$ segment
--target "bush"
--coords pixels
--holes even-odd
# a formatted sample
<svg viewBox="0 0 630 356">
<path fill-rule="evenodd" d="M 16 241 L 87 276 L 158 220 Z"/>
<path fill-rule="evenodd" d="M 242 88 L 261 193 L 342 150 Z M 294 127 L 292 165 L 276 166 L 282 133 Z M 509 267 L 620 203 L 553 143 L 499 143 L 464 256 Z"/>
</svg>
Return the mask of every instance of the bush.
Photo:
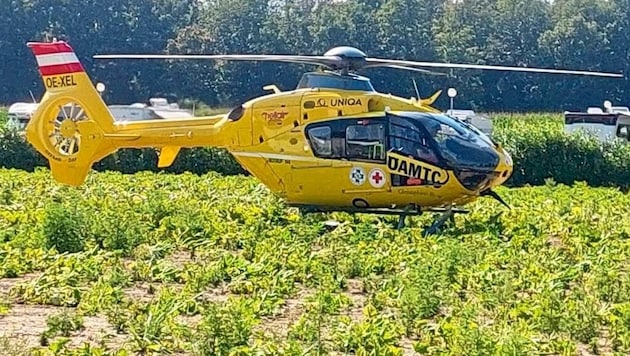
<svg viewBox="0 0 630 356">
<path fill-rule="evenodd" d="M 93 165 L 95 171 L 117 171 L 128 174 L 144 171 L 178 173 L 189 172 L 197 174 L 204 174 L 212 170 L 226 175 L 248 174 L 233 158 L 226 150 L 214 148 L 204 148 L 182 149 L 172 166 L 165 169 L 157 168 L 158 156 L 156 150 L 150 149 L 121 149 Z M 0 168 L 13 168 L 33 172 L 35 167 L 49 167 L 48 161 L 31 146 L 20 133 L 0 129 Z"/>
<path fill-rule="evenodd" d="M 511 114 L 499 113 L 491 115 L 494 119 L 494 139 L 505 146 L 512 156 L 515 164 L 514 174 L 506 184 L 513 187 L 544 184 L 545 180 L 552 179 L 558 183 L 571 184 L 577 181 L 584 181 L 593 186 L 612 186 L 628 189 L 630 185 L 630 146 L 622 143 L 609 143 L 601 144 L 593 137 L 578 134 L 569 136 L 563 132 L 563 119 L 561 114 Z M 248 174 L 226 150 L 213 148 L 194 148 L 182 150 L 171 167 L 162 170 L 157 167 L 158 156 L 155 149 L 122 149 L 94 164 L 93 168 L 98 171 L 117 171 L 128 174 L 144 171 L 178 173 L 188 172 L 202 174 L 212 171 L 227 175 Z M 48 162 L 25 141 L 22 135 L 10 132 L 0 132 L 0 168 L 14 168 L 30 171 L 39 166 L 48 167 Z"/>
<path fill-rule="evenodd" d="M 0 127 L 0 168 L 13 168 L 25 170 L 30 172 L 34 171 L 35 167 L 43 166 L 48 167 L 48 161 L 34 149 L 34 147 L 27 143 L 22 135 L 13 131 L 7 131 Z"/>
<path fill-rule="evenodd" d="M 0 127 L 4 127 L 5 125 L 8 120 L 8 116 L 7 109 L 3 107 L 0 107 Z"/>
<path fill-rule="evenodd" d="M 157 168 L 158 158 L 157 150 L 148 148 L 149 149 L 121 149 L 98 162 L 94 164 L 93 168 L 98 171 L 117 171 L 128 174 L 144 171 L 178 173 L 189 172 L 196 174 L 203 174 L 212 171 L 227 175 L 246 174 L 246 172 L 234 159 L 230 153 L 223 149 L 213 148 L 202 148 L 182 149 L 171 166 L 165 169 Z"/>
<path fill-rule="evenodd" d="M 548 179 L 553 179 L 556 183 L 571 184 L 582 180 L 592 186 L 613 186 L 627 189 L 630 185 L 630 145 L 619 142 L 600 143 L 594 136 L 579 133 L 568 135 L 563 132 L 563 115 L 548 115 L 542 114 L 532 115 L 498 114 L 494 116 L 494 139 L 503 144 L 513 157 L 515 166 L 513 175 L 507 183 L 508 186 L 541 185 Z"/>
</svg>

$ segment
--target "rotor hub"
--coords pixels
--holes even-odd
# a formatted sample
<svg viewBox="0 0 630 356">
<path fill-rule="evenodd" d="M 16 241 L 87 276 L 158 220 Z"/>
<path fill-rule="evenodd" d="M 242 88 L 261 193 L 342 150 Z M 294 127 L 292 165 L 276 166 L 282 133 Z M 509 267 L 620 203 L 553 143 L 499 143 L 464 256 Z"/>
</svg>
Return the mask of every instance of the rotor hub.
<svg viewBox="0 0 630 356">
<path fill-rule="evenodd" d="M 345 71 L 349 71 L 350 70 L 355 71 L 361 69 L 365 65 L 367 56 L 364 52 L 354 47 L 344 46 L 341 46 L 330 49 L 323 56 L 337 57 L 341 59 L 341 64 L 333 69 L 341 69 Z"/>
<path fill-rule="evenodd" d="M 356 48 L 347 46 L 339 46 L 341 47 L 336 47 L 329 50 L 323 56 L 337 56 L 342 58 L 357 59 L 365 59 L 367 58 L 366 54 L 362 51 Z"/>
<path fill-rule="evenodd" d="M 65 120 L 61 123 L 60 128 L 60 135 L 64 138 L 68 139 L 74 137 L 74 136 L 77 132 L 77 126 L 75 122 L 71 120 Z"/>
</svg>

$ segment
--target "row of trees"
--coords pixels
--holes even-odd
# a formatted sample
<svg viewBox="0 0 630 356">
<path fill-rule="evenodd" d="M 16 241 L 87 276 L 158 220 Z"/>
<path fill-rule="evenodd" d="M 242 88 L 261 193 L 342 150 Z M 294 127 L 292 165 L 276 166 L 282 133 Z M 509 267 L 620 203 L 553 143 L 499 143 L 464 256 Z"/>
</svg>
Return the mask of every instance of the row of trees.
<svg viewBox="0 0 630 356">
<path fill-rule="evenodd" d="M 373 57 L 446 62 L 578 69 L 630 73 L 630 4 L 627 0 L 273 0 L 2 0 L 9 3 L 0 14 L 0 104 L 29 99 L 29 90 L 39 97 L 43 90 L 34 59 L 25 44 L 30 41 L 66 40 L 72 45 L 92 78 L 107 85 L 106 100 L 111 103 L 146 101 L 150 95 L 174 94 L 179 98 L 193 98 L 214 106 L 232 105 L 264 93 L 261 87 L 272 82 L 285 90 L 295 87 L 302 72 L 316 69 L 312 67 L 275 63 L 138 60 L 94 60 L 92 55 L 102 53 L 245 53 L 320 54 L 337 45 L 354 45 Z M 416 79 L 422 97 L 454 85 L 459 91 L 458 104 L 484 110 L 577 110 L 609 100 L 617 104 L 630 104 L 630 80 L 557 75 L 468 70 L 447 70 L 448 76 L 432 76 L 392 69 L 366 70 L 378 90 L 408 97 L 416 94 L 411 77 Z M 437 105 L 445 108 L 448 99 L 443 95 Z"/>
</svg>

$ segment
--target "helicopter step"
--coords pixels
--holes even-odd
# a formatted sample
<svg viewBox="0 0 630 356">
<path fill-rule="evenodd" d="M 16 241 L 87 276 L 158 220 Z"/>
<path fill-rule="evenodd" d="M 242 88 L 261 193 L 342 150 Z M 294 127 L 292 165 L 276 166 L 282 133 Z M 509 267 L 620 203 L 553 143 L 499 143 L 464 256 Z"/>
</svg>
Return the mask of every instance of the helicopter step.
<svg viewBox="0 0 630 356">
<path fill-rule="evenodd" d="M 447 208 L 430 208 L 422 209 L 415 205 L 411 204 L 402 209 L 398 208 L 362 208 L 340 207 L 328 207 L 300 205 L 290 205 L 299 208 L 301 214 L 340 212 L 346 212 L 352 214 L 360 213 L 365 214 L 390 215 L 398 215 L 399 218 L 395 228 L 399 230 L 405 227 L 405 221 L 408 216 L 419 216 L 427 212 L 432 213 L 441 213 L 428 228 L 424 229 L 423 236 L 437 233 L 442 226 L 448 221 L 454 223 L 454 214 L 465 214 L 469 212 L 468 210 L 451 207 Z M 325 224 L 329 227 L 335 227 L 339 224 L 333 221 L 329 221 Z"/>
</svg>

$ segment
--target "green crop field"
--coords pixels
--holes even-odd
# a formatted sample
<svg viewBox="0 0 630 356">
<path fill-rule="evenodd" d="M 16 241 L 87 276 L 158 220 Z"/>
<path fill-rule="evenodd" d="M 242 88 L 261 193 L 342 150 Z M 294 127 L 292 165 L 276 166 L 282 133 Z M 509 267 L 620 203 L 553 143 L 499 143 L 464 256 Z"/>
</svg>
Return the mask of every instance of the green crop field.
<svg viewBox="0 0 630 356">
<path fill-rule="evenodd" d="M 80 189 L 57 185 L 45 169 L 32 173 L 4 169 L 0 173 L 0 309 L 0 345 L 11 354 L 25 354 L 30 347 L 66 354 L 99 354 L 106 349 L 115 354 L 155 353 L 196 354 L 289 354 L 346 353 L 386 355 L 407 354 L 592 354 L 630 351 L 630 278 L 626 272 L 630 253 L 630 197 L 614 189 L 554 185 L 498 190 L 513 207 L 511 211 L 486 198 L 473 204 L 471 214 L 456 218 L 456 224 L 437 236 L 421 237 L 420 225 L 430 222 L 430 216 L 413 218 L 413 226 L 398 232 L 392 228 L 395 218 L 361 215 L 334 214 L 301 216 L 283 204 L 251 177 L 223 177 L 217 174 L 193 175 L 94 173 Z M 323 221 L 333 218 L 342 223 L 336 230 L 327 230 Z"/>
<path fill-rule="evenodd" d="M 630 350 L 630 218 L 630 196 L 614 187 L 628 180 L 630 166 L 626 146 L 601 146 L 583 137 L 563 137 L 561 115 L 546 114 L 530 115 L 495 114 L 496 138 L 512 150 L 517 167 L 513 184 L 497 190 L 512 207 L 511 211 L 486 197 L 469 206 L 471 214 L 456 217 L 455 225 L 434 236 L 422 237 L 422 227 L 431 222 L 432 216 L 413 217 L 411 227 L 395 231 L 395 217 L 335 213 L 301 216 L 295 209 L 289 208 L 252 177 L 214 172 L 195 174 L 92 172 L 85 184 L 76 189 L 55 183 L 45 167 L 30 171 L 0 168 L 0 350 L 6 355 L 103 355 L 161 354 L 196 355 L 309 354 L 401 355 L 405 354 L 496 355 L 554 354 L 563 355 L 628 354 Z M 0 157 L 17 157 L 26 147 L 11 135 L 0 140 Z M 209 166 L 225 164 L 226 156 L 191 156 Z M 585 179 L 602 188 L 578 182 L 570 186 L 553 182 Z M 335 230 L 324 223 L 331 218 L 341 223 Z"/>
</svg>

